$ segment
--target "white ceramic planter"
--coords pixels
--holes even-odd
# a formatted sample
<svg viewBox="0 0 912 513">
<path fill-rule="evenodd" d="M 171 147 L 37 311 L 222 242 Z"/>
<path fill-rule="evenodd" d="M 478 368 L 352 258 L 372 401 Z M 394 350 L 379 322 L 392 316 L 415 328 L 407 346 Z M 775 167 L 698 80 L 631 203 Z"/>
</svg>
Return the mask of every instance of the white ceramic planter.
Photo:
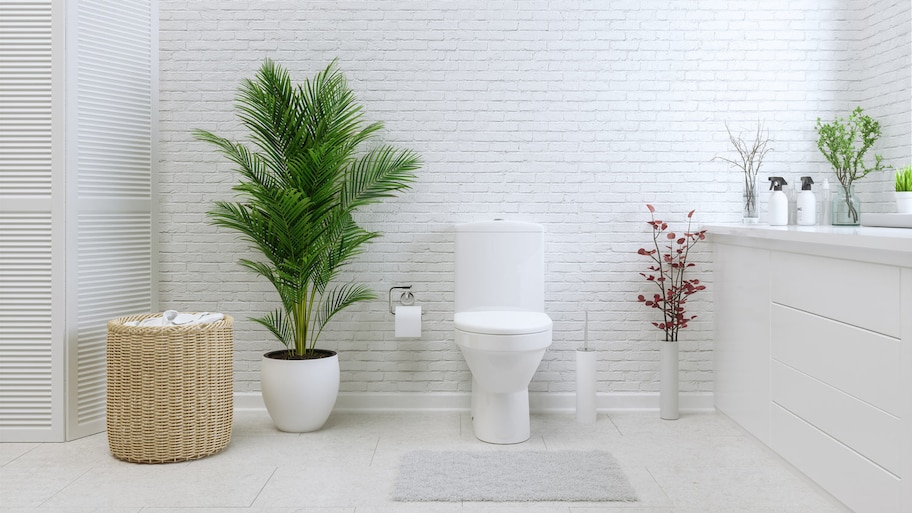
<svg viewBox="0 0 912 513">
<path fill-rule="evenodd" d="M 897 209 L 897 213 L 908 214 L 912 214 L 912 192 L 908 191 L 904 192 L 894 192 L 896 201 Z"/>
<path fill-rule="evenodd" d="M 679 342 L 673 342 L 661 341 L 660 393 L 660 418 L 666 420 L 675 420 L 679 418 Z"/>
<path fill-rule="evenodd" d="M 328 355 L 322 358 L 293 360 L 270 358 L 270 355 L 284 352 L 284 350 L 267 353 L 263 356 L 261 364 L 261 383 L 262 395 L 268 412 L 279 430 L 290 432 L 308 432 L 320 429 L 329 417 L 337 398 L 340 380 L 340 372 L 338 356 L 334 351 L 316 350 Z"/>
</svg>

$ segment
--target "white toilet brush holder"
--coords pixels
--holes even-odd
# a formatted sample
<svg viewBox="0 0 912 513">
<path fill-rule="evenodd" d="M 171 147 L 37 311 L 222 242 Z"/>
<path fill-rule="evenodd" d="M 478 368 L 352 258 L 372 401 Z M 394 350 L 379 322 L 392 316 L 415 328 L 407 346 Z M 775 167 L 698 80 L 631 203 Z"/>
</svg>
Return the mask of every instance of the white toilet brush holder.
<svg viewBox="0 0 912 513">
<path fill-rule="evenodd" d="M 591 350 L 581 348 L 576 351 L 576 418 L 578 423 L 585 424 L 596 422 L 596 392 L 595 388 L 596 380 L 596 352 Z"/>
<path fill-rule="evenodd" d="M 596 419 L 596 352 L 588 347 L 588 311 L 586 317 L 584 327 L 584 346 L 576 350 L 576 416 L 577 422 L 583 424 L 594 423 Z"/>
</svg>

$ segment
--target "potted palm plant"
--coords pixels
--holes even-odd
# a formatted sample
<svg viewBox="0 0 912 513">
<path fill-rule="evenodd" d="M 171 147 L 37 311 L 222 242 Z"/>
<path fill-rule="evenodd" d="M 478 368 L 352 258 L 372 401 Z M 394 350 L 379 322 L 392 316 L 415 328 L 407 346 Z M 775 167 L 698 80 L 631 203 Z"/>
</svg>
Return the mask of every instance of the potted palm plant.
<svg viewBox="0 0 912 513">
<path fill-rule="evenodd" d="M 333 408 L 339 388 L 339 365 L 337 352 L 316 348 L 322 330 L 336 314 L 355 303 L 375 298 L 375 294 L 362 283 L 338 283 L 340 270 L 365 248 L 365 244 L 380 235 L 360 227 L 352 216 L 357 209 L 409 188 L 421 163 L 414 152 L 384 144 L 363 150 L 362 145 L 383 129 L 380 122 L 364 124 L 361 109 L 335 61 L 305 84 L 293 84 L 286 69 L 267 59 L 253 78 L 243 80 L 236 99 L 237 116 L 249 133 L 249 146 L 200 129 L 194 132 L 197 138 L 212 144 L 235 165 L 242 179 L 233 187 L 238 201 L 217 201 L 209 216 L 213 224 L 234 230 L 260 254 L 260 259 L 241 259 L 238 263 L 269 281 L 277 292 L 281 306 L 253 320 L 263 326 L 284 345 L 285 349 L 268 352 L 262 358 L 261 387 L 267 410 L 280 431 L 305 432 L 321 428 Z"/>
</svg>

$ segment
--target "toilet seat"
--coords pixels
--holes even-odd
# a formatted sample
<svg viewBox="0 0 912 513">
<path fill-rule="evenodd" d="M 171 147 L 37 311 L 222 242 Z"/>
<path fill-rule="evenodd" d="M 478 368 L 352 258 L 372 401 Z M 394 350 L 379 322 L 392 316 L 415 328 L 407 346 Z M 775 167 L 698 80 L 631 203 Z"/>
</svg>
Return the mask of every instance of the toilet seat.
<svg viewBox="0 0 912 513">
<path fill-rule="evenodd" d="M 549 316 L 541 312 L 521 311 L 503 311 L 491 310 L 485 311 L 457 312 L 454 316 L 454 324 L 456 329 L 464 332 L 485 335 L 526 335 L 550 331 L 552 327 L 552 322 Z"/>
</svg>

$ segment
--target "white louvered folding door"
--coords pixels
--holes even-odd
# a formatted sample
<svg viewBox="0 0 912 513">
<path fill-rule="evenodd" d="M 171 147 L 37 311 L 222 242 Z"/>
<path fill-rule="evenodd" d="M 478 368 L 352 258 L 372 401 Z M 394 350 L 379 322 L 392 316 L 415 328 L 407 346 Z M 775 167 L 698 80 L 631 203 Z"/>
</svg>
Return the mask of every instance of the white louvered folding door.
<svg viewBox="0 0 912 513">
<path fill-rule="evenodd" d="M 105 323 L 109 318 L 157 310 L 153 199 L 157 95 L 157 6 L 152 0 L 124 1 L 0 0 L 0 274 L 0 439 L 38 441 L 71 439 L 104 430 L 105 402 Z"/>
<path fill-rule="evenodd" d="M 53 100 L 65 91 L 56 80 L 62 76 L 55 68 L 62 69 L 62 60 L 54 52 L 55 44 L 62 40 L 58 35 L 55 42 L 53 9 L 51 1 L 13 2 L 2 0 L 0 4 L 0 441 L 58 441 L 64 438 L 64 398 L 65 359 L 63 354 L 64 322 L 55 322 L 54 315 L 65 311 L 63 252 L 63 183 L 54 179 L 54 170 L 63 167 L 62 124 L 55 118 L 62 115 L 61 103 Z"/>
<path fill-rule="evenodd" d="M 157 279 L 154 275 L 152 199 L 153 135 L 157 61 L 154 29 L 158 25 L 149 0 L 70 2 L 79 6 L 68 13 L 70 28 L 67 46 L 76 50 L 75 65 L 68 67 L 68 110 L 77 112 L 68 125 L 68 169 L 77 169 L 77 180 L 70 182 L 68 219 L 70 223 L 68 251 L 75 250 L 78 258 L 68 260 L 68 281 L 75 294 L 68 294 L 68 410 L 67 433 L 70 438 L 103 430 L 105 405 L 105 354 L 106 320 L 127 314 L 152 312 L 156 309 Z"/>
</svg>

